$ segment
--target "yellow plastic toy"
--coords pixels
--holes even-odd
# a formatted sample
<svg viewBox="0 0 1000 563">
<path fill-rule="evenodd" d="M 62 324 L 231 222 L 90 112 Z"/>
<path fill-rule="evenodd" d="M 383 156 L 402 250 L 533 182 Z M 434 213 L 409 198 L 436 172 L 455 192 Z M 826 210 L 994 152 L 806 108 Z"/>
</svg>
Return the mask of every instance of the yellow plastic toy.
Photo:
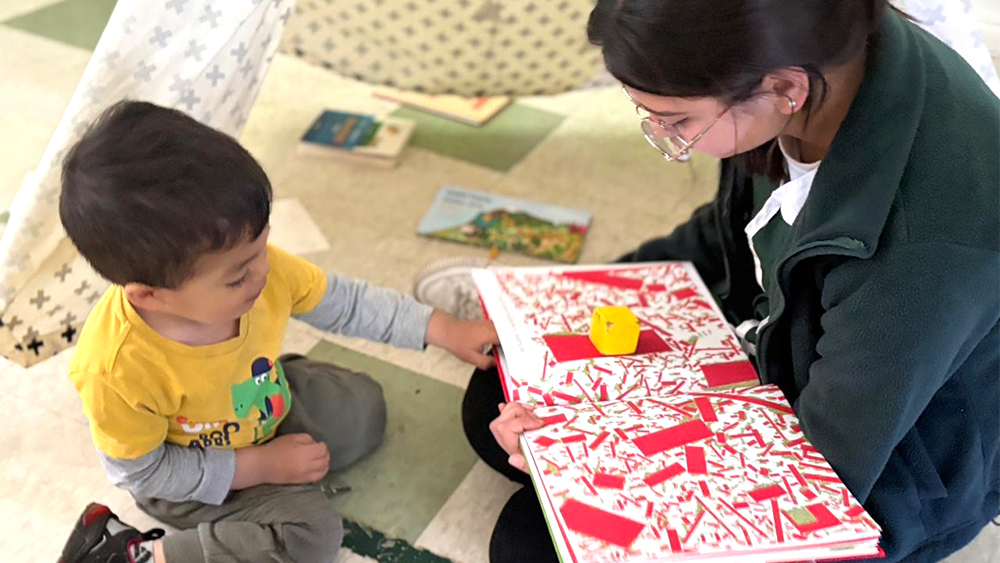
<svg viewBox="0 0 1000 563">
<path fill-rule="evenodd" d="M 626 355 L 634 353 L 637 348 L 640 332 L 640 326 L 638 320 L 628 307 L 620 306 L 608 306 L 595 309 L 589 336 L 591 341 L 602 355 Z"/>
</svg>

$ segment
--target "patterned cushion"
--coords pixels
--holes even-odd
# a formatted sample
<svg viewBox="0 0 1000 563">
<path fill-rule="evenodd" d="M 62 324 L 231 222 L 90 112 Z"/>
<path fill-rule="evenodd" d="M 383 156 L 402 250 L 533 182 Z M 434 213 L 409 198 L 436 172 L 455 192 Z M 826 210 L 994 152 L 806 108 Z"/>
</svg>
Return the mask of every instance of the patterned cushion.
<svg viewBox="0 0 1000 563">
<path fill-rule="evenodd" d="M 587 42 L 585 27 L 594 0 L 521 0 L 501 3 L 493 0 L 300 0 L 282 38 L 281 49 L 324 67 L 365 82 L 431 93 L 451 93 L 469 96 L 505 94 L 551 94 L 585 86 L 604 73 L 600 50 Z"/>
</svg>

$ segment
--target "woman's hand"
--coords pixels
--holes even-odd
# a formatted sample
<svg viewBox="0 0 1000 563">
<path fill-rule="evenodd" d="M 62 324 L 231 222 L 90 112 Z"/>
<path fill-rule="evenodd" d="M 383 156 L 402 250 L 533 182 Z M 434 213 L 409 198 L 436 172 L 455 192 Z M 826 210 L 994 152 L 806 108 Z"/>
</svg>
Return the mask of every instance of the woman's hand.
<svg viewBox="0 0 1000 563">
<path fill-rule="evenodd" d="M 502 403 L 498 405 L 501 415 L 490 423 L 490 429 L 498 443 L 509 455 L 508 462 L 522 471 L 527 472 L 527 466 L 519 447 L 519 438 L 524 431 L 540 428 L 545 424 L 533 413 L 533 409 L 517 403 Z"/>
</svg>

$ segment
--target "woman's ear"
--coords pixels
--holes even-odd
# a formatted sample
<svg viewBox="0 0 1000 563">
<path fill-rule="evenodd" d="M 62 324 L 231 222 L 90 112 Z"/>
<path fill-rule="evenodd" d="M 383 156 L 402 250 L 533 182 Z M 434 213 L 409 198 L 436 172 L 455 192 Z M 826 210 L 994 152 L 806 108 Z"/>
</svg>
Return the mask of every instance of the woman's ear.
<svg viewBox="0 0 1000 563">
<path fill-rule="evenodd" d="M 801 110 L 810 96 L 810 84 L 809 75 L 802 69 L 798 67 L 788 67 L 771 72 L 762 80 L 761 91 L 775 94 L 774 99 L 776 111 L 788 115 L 792 115 Z"/>
</svg>

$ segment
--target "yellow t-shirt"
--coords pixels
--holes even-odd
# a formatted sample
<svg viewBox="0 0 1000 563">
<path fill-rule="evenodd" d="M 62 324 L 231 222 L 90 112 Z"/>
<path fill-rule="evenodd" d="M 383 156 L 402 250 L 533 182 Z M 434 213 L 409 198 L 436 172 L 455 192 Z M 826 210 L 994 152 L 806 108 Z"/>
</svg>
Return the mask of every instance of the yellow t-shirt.
<svg viewBox="0 0 1000 563">
<path fill-rule="evenodd" d="M 92 311 L 82 331 L 70 369 L 70 377 L 82 399 L 94 443 L 106 455 L 121 459 L 135 459 L 152 451 L 165 442 L 194 447 L 240 448 L 269 439 L 291 407 L 291 396 L 277 357 L 290 316 L 309 312 L 319 304 L 326 290 L 326 277 L 320 268 L 274 247 L 268 247 L 270 270 L 266 286 L 250 312 L 241 317 L 238 337 L 210 346 L 192 347 L 164 338 L 146 324 L 127 300 L 121 287 L 112 286 Z"/>
</svg>

